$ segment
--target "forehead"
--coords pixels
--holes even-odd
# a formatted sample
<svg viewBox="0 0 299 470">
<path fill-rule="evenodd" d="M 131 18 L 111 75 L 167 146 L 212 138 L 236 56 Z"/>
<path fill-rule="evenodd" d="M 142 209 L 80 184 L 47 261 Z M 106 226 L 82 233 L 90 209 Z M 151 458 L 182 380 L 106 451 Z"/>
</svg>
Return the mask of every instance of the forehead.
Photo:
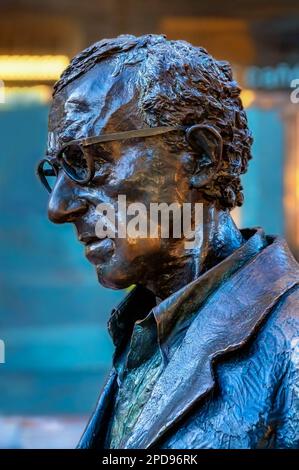
<svg viewBox="0 0 299 470">
<path fill-rule="evenodd" d="M 48 151 L 50 155 L 56 152 L 63 143 L 73 139 L 77 139 L 106 132 L 112 132 L 131 129 L 141 125 L 141 119 L 138 119 L 137 104 L 138 96 L 136 85 L 136 67 L 124 68 L 120 74 L 114 75 L 115 67 L 112 60 L 97 64 L 83 75 L 72 82 L 55 95 L 50 111 L 48 134 Z"/>
</svg>

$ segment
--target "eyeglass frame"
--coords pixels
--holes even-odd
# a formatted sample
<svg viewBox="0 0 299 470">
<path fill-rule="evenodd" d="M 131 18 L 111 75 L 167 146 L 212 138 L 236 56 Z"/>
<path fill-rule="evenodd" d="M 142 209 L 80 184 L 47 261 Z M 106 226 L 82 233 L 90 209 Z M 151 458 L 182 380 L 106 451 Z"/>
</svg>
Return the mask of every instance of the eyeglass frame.
<svg viewBox="0 0 299 470">
<path fill-rule="evenodd" d="M 127 140 L 133 138 L 147 137 L 166 134 L 167 133 L 175 131 L 185 131 L 189 128 L 182 126 L 159 126 L 161 127 L 139 129 L 114 133 L 105 134 L 72 140 L 64 144 L 59 150 L 56 155 L 56 160 L 60 158 L 66 148 L 72 145 L 77 145 L 82 149 L 95 144 L 107 142 Z M 45 176 L 50 176 L 51 169 L 45 170 L 44 171 L 43 166 L 46 162 L 52 167 L 57 177 L 60 167 L 70 179 L 81 185 L 88 184 L 93 179 L 95 172 L 94 159 L 93 155 L 85 155 L 89 171 L 86 178 L 82 179 L 77 178 L 67 169 L 66 162 L 62 165 L 47 158 L 42 159 L 38 164 L 37 169 L 37 174 L 40 180 L 50 194 L 52 190 Z"/>
</svg>

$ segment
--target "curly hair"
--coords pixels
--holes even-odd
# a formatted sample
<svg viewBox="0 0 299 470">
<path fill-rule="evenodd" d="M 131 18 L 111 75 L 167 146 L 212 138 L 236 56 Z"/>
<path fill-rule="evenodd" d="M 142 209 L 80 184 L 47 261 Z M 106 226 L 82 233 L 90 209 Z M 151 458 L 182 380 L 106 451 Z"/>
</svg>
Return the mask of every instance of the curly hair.
<svg viewBox="0 0 299 470">
<path fill-rule="evenodd" d="M 246 115 L 240 97 L 240 89 L 233 78 L 231 66 L 228 62 L 215 60 L 204 48 L 194 46 L 183 40 L 167 40 L 164 35 L 146 35 L 139 37 L 128 35 L 122 35 L 116 38 L 101 40 L 83 51 L 75 57 L 54 86 L 54 95 L 75 79 L 88 71 L 97 63 L 105 59 L 113 60 L 115 66 L 113 75 L 118 75 L 124 67 L 136 66 L 136 86 L 139 92 L 139 111 L 145 123 L 150 126 L 167 125 L 191 125 L 203 123 L 213 125 L 219 132 L 223 140 L 223 148 L 222 161 L 214 178 L 203 188 L 199 190 L 201 198 L 214 204 L 221 209 L 231 209 L 244 203 L 240 175 L 246 172 L 251 153 L 252 135 L 248 128 Z M 169 145 L 175 145 L 176 149 L 187 149 L 192 153 L 186 141 L 180 141 L 175 137 L 167 137 Z"/>
</svg>

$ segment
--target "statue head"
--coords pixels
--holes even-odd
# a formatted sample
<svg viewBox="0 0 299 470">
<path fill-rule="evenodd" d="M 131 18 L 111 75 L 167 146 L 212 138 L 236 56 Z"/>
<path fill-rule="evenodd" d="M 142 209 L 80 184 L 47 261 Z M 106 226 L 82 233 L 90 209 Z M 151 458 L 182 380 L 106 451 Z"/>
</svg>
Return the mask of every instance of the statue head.
<svg viewBox="0 0 299 470">
<path fill-rule="evenodd" d="M 138 282 L 146 284 L 159 275 L 171 276 L 169 269 L 176 269 L 176 263 L 185 264 L 189 255 L 184 247 L 184 237 L 138 237 L 130 236 L 100 239 L 96 236 L 95 226 L 103 216 L 97 209 L 99 204 L 106 203 L 116 206 L 119 195 L 125 196 L 127 205 L 141 203 L 147 208 L 153 203 L 179 204 L 199 202 L 216 213 L 227 213 L 236 206 L 241 206 L 243 199 L 240 176 L 247 168 L 252 140 L 240 97 L 240 89 L 234 80 L 229 63 L 215 60 L 204 48 L 195 47 L 184 41 L 173 41 L 159 35 L 147 35 L 140 37 L 125 35 L 112 39 L 99 41 L 76 56 L 55 85 L 49 120 L 47 158 L 52 169 L 40 168 L 43 181 L 55 173 L 55 181 L 50 194 L 48 210 L 49 218 L 56 223 L 74 223 L 80 241 L 85 244 L 86 256 L 96 267 L 99 281 L 107 287 L 122 288 Z M 152 128 L 147 135 L 125 132 Z M 100 138 L 109 135 L 106 141 Z M 157 127 L 162 130 L 155 134 Z"/>
</svg>

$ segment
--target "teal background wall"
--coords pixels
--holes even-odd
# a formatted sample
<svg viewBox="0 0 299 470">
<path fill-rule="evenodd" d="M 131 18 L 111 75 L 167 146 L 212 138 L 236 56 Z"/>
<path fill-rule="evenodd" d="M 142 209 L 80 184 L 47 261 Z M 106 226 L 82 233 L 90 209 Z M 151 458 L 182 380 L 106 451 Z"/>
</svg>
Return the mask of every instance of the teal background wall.
<svg viewBox="0 0 299 470">
<path fill-rule="evenodd" d="M 284 148 L 284 135 L 280 111 L 279 109 L 262 109 L 255 107 L 248 109 L 247 113 L 249 126 L 253 134 L 254 140 L 252 150 L 253 154 L 253 158 L 249 163 L 249 170 L 242 178 L 245 200 L 241 212 L 241 223 L 243 227 L 247 227 L 259 225 L 263 227 L 268 234 L 284 234 L 283 184 Z"/>
<path fill-rule="evenodd" d="M 56 226 L 47 220 L 47 195 L 35 176 L 35 166 L 45 150 L 48 106 L 44 105 L 16 106 L 4 108 L 0 106 L 0 215 L 0 338 L 5 341 L 6 363 L 0 365 L 0 414 L 14 414 L 89 413 L 94 405 L 100 388 L 110 365 L 112 346 L 106 327 L 106 322 L 112 307 L 123 297 L 124 293 L 105 289 L 98 285 L 94 268 L 84 259 L 82 246 L 78 242 L 71 226 Z"/>
<path fill-rule="evenodd" d="M 46 213 L 47 195 L 35 177 L 35 167 L 45 148 L 48 106 L 44 105 L 31 105 L 0 107 L 0 276 L 0 337 L 6 343 L 6 364 L 0 364 L 0 415 L 79 414 L 89 414 L 93 406 L 110 364 L 112 352 L 112 345 L 106 329 L 106 322 L 112 307 L 123 297 L 124 293 L 105 289 L 99 286 L 93 267 L 84 259 L 82 246 L 77 242 L 72 226 L 56 226 L 48 222 Z M 282 198 L 283 152 L 283 134 L 279 114 L 274 110 L 265 111 L 255 108 L 248 110 L 249 123 L 255 138 L 253 151 L 254 159 L 250 162 L 249 173 L 243 178 L 246 201 L 241 215 L 242 226 L 263 225 L 267 232 L 283 233 L 283 202 Z"/>
</svg>

